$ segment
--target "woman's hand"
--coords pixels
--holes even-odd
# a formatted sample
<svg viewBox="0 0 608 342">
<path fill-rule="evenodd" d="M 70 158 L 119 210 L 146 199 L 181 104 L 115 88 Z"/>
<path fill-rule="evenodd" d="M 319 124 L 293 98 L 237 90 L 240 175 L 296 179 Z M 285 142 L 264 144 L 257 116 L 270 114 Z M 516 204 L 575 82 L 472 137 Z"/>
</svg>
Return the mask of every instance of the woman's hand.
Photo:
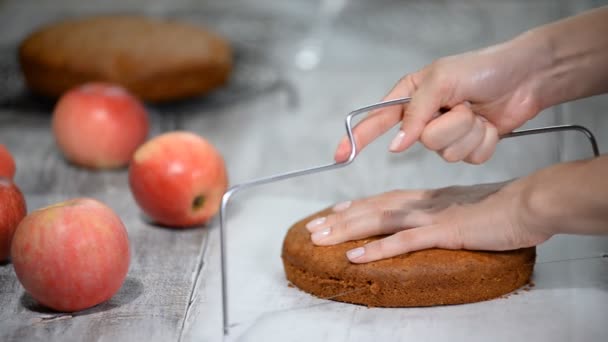
<svg viewBox="0 0 608 342">
<path fill-rule="evenodd" d="M 478 51 L 440 59 L 419 71 L 403 77 L 384 99 L 412 97 L 410 104 L 383 108 L 371 113 L 354 128 L 355 143 L 361 149 L 401 121 L 401 130 L 391 143 L 390 151 L 402 152 L 419 139 L 427 148 L 438 152 L 445 160 L 481 163 L 491 158 L 500 135 L 510 132 L 535 116 L 540 110 L 559 103 L 608 91 L 608 40 L 605 33 L 608 28 L 608 6 L 606 6 L 529 31 L 508 42 Z M 435 247 L 450 249 L 507 250 L 536 245 L 558 233 L 579 234 L 608 234 L 608 180 L 608 155 L 590 160 L 558 164 L 512 182 L 422 191 L 395 191 L 367 199 L 337 204 L 332 215 L 311 221 L 307 226 L 316 245 L 329 245 L 376 235 L 390 235 L 348 252 L 348 257 L 352 262 L 363 263 L 417 250 Z M 344 136 L 335 154 L 336 162 L 345 161 L 350 153 L 350 144 Z"/>
<path fill-rule="evenodd" d="M 390 145 L 390 150 L 394 152 L 403 151 L 419 140 L 428 148 L 438 153 L 445 159 L 452 162 L 461 160 L 477 164 L 488 160 L 493 153 L 499 136 L 519 127 L 545 108 L 571 100 L 608 92 L 608 40 L 605 33 L 608 29 L 608 5 L 568 18 L 530 30 L 507 42 L 476 51 L 439 59 L 421 70 L 403 77 L 386 96 L 385 100 L 407 97 L 413 98 L 409 104 L 389 107 L 371 113 L 357 125 L 354 131 L 357 147 L 363 148 L 391 128 L 401 122 L 401 129 Z M 345 136 L 339 145 L 335 154 L 336 162 L 346 161 L 350 153 L 350 144 Z"/>
<path fill-rule="evenodd" d="M 419 139 L 428 149 L 435 151 L 447 161 L 454 162 L 463 160 L 470 163 L 479 164 L 489 159 L 494 151 L 500 135 L 510 132 L 538 114 L 541 109 L 537 96 L 536 70 L 542 69 L 541 64 L 546 63 L 540 47 L 536 46 L 527 39 L 517 39 L 503 44 L 477 51 L 439 59 L 421 70 L 403 77 L 386 96 L 384 100 L 406 97 L 413 98 L 409 104 L 387 107 L 371 113 L 355 127 L 354 132 L 357 147 L 362 148 L 401 122 L 401 129 L 390 145 L 390 150 L 394 152 L 404 151 Z M 345 161 L 351 151 L 348 139 L 344 136 L 335 154 L 336 161 Z"/>
<path fill-rule="evenodd" d="M 418 250 L 432 248 L 482 250 L 511 250 L 540 244 L 555 234 L 608 234 L 608 180 L 605 175 L 608 168 L 608 154 L 592 159 L 557 164 L 537 171 L 525 177 L 504 183 L 449 187 L 435 190 L 395 191 L 356 201 L 340 203 L 333 208 L 333 213 L 323 218 L 318 218 L 306 224 L 314 244 L 322 246 L 379 235 L 389 235 L 348 252 L 347 256 L 353 263 L 364 263 Z"/>
<path fill-rule="evenodd" d="M 451 187 L 436 190 L 416 191 L 394 191 L 370 198 L 336 205 L 331 215 L 309 222 L 307 226 L 310 232 L 313 243 L 320 246 L 329 245 L 379 235 L 389 235 L 348 252 L 347 256 L 353 263 L 364 263 L 418 250 L 430 248 L 483 250 L 508 250 L 537 245 L 551 237 L 552 232 L 537 228 L 530 218 L 526 197 L 526 179 L 504 183 Z"/>
</svg>

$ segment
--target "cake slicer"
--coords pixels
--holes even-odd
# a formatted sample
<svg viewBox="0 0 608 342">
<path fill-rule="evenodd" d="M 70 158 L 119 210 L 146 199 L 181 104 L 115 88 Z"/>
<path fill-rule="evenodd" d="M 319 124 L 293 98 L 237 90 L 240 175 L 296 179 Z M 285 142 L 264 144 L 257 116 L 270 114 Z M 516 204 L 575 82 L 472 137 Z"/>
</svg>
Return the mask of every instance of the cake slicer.
<svg viewBox="0 0 608 342">
<path fill-rule="evenodd" d="M 228 335 L 229 331 L 229 318 L 228 307 L 227 276 L 226 243 L 227 211 L 230 200 L 236 193 L 242 190 L 288 179 L 341 168 L 350 164 L 354 161 L 358 151 L 354 138 L 353 131 L 353 119 L 357 116 L 378 109 L 391 106 L 404 104 L 410 102 L 410 97 L 396 99 L 380 102 L 357 109 L 349 113 L 345 119 L 345 126 L 351 149 L 348 159 L 342 162 L 336 162 L 277 174 L 249 181 L 230 187 L 223 195 L 220 208 L 220 238 L 221 272 L 222 312 L 223 331 L 224 335 Z M 591 145 L 595 157 L 599 156 L 599 151 L 596 140 L 591 131 L 584 127 L 579 125 L 559 125 L 515 131 L 499 137 L 501 139 L 538 134 L 553 132 L 568 131 L 575 131 L 583 133 Z M 333 298 L 345 294 L 340 294 L 332 297 Z"/>
</svg>

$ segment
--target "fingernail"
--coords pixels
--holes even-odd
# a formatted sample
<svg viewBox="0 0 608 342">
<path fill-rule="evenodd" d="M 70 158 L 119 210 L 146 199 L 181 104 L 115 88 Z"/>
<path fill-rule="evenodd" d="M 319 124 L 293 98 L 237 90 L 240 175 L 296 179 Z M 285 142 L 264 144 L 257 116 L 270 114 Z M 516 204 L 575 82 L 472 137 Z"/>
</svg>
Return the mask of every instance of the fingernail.
<svg viewBox="0 0 608 342">
<path fill-rule="evenodd" d="M 325 218 L 327 217 L 319 217 L 307 223 L 306 228 L 310 231 L 315 228 L 325 223 L 327 219 Z"/>
<path fill-rule="evenodd" d="M 397 150 L 401 144 L 405 136 L 405 132 L 401 130 L 400 130 L 393 140 L 392 141 L 389 147 L 390 151 L 397 151 Z"/>
<path fill-rule="evenodd" d="M 353 260 L 358 258 L 365 254 L 365 250 L 364 247 L 360 247 L 347 251 L 347 257 L 349 260 Z"/>
<path fill-rule="evenodd" d="M 347 209 L 351 206 L 352 202 L 353 201 L 346 201 L 337 204 L 333 207 L 333 211 L 336 212 L 342 211 Z"/>
<path fill-rule="evenodd" d="M 331 232 L 331 228 L 329 227 L 326 228 L 320 231 L 316 232 L 311 235 L 311 238 L 313 242 L 317 242 L 323 239 L 328 236 Z"/>
</svg>

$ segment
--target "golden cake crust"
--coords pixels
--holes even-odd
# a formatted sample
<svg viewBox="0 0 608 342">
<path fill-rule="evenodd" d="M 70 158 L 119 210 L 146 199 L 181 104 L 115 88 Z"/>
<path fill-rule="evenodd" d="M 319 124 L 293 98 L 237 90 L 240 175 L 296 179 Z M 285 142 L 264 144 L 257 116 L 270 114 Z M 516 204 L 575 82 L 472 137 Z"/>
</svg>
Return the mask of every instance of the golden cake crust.
<svg viewBox="0 0 608 342">
<path fill-rule="evenodd" d="M 290 282 L 302 290 L 317 296 L 333 300 L 378 307 L 400 307 L 427 306 L 468 303 L 487 300 L 507 294 L 528 283 L 533 270 L 535 255 L 535 247 L 503 252 L 496 252 L 432 249 L 407 254 L 366 264 L 351 264 L 344 254 L 349 250 L 358 247 L 378 237 L 323 247 L 313 245 L 305 224 L 314 218 L 328 215 L 329 209 L 303 219 L 292 226 L 286 235 L 283 245 L 282 258 L 287 278 Z"/>
<path fill-rule="evenodd" d="M 53 97 L 57 97 L 70 88 L 88 81 L 103 81 L 121 84 L 142 99 L 152 101 L 169 101 L 202 94 L 226 83 L 232 67 L 232 54 L 229 44 L 215 33 L 193 25 L 132 15 L 107 15 L 67 20 L 49 25 L 30 34 L 19 46 L 19 62 L 28 87 L 34 92 Z"/>
</svg>

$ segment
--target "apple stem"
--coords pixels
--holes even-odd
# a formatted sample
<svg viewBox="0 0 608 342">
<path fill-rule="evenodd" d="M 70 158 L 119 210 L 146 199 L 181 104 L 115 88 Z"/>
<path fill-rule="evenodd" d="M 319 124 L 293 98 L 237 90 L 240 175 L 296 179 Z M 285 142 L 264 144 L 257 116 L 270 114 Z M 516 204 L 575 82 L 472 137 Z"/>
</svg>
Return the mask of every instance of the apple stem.
<svg viewBox="0 0 608 342">
<path fill-rule="evenodd" d="M 193 200 L 192 204 L 192 208 L 193 210 L 197 210 L 203 207 L 205 203 L 205 197 L 202 195 L 197 195 Z"/>
</svg>

